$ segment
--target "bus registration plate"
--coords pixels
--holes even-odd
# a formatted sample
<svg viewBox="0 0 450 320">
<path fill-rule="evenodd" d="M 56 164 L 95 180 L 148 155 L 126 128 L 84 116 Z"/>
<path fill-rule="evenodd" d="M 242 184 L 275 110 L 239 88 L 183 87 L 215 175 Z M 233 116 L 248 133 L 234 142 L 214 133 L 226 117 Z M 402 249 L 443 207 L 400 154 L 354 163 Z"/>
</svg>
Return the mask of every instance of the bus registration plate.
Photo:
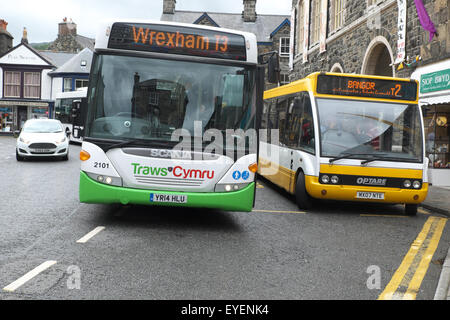
<svg viewBox="0 0 450 320">
<path fill-rule="evenodd" d="M 150 202 L 163 203 L 187 203 L 187 196 L 185 195 L 170 195 L 164 194 L 150 193 Z"/>
<path fill-rule="evenodd" d="M 369 199 L 380 200 L 384 200 L 384 193 L 374 192 L 359 192 L 361 191 L 357 192 L 357 198 L 360 199 Z"/>
</svg>

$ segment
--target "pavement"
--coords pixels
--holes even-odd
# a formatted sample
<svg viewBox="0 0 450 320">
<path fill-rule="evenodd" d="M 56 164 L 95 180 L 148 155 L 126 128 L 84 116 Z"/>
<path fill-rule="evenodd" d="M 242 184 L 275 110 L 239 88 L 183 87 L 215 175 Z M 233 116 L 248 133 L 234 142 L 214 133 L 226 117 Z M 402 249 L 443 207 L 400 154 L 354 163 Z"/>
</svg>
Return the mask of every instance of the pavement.
<svg viewBox="0 0 450 320">
<path fill-rule="evenodd" d="M 430 186 L 428 194 L 426 199 L 420 206 L 431 211 L 445 215 L 450 218 L 450 187 L 442 187 Z M 450 249 L 449 247 L 443 266 L 437 288 L 435 295 L 434 300 L 450 300 Z"/>
</svg>

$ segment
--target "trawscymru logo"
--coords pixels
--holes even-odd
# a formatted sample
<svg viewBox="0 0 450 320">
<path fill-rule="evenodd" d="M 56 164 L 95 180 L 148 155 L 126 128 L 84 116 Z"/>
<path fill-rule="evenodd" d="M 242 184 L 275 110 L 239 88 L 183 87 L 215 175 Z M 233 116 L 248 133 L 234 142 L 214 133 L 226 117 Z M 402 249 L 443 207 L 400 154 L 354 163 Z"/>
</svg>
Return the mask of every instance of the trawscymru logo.
<svg viewBox="0 0 450 320">
<path fill-rule="evenodd" d="M 212 170 L 186 169 L 181 166 L 169 167 L 158 167 L 144 166 L 139 163 L 130 163 L 133 167 L 133 175 L 154 176 L 162 176 L 160 177 L 172 176 L 176 178 L 189 179 L 214 179 L 214 171 Z"/>
</svg>

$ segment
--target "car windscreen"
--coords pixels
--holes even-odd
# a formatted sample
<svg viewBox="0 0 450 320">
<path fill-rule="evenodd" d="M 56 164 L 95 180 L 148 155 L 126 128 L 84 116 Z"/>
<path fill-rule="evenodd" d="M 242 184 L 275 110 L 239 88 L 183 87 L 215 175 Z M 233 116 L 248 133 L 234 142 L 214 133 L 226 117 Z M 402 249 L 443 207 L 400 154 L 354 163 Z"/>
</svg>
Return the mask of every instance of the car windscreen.
<svg viewBox="0 0 450 320">
<path fill-rule="evenodd" d="M 63 131 L 61 126 L 59 122 L 54 121 L 42 120 L 31 120 L 33 121 L 28 121 L 25 123 L 23 128 L 23 132 L 32 133 L 54 133 L 61 132 Z"/>
</svg>

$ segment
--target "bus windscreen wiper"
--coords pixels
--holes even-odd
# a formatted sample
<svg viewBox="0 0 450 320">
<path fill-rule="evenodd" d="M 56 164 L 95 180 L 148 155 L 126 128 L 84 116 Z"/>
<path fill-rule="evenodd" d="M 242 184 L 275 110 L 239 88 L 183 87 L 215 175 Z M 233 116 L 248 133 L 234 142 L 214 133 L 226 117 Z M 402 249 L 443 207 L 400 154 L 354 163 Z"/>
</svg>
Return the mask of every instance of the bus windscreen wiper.
<svg viewBox="0 0 450 320">
<path fill-rule="evenodd" d="M 170 141 L 151 140 L 133 139 L 132 140 L 128 140 L 114 144 L 111 145 L 104 148 L 104 152 L 106 153 L 107 151 L 115 148 L 119 148 L 134 144 L 141 146 L 148 147 L 168 147 L 171 143 L 174 144 L 174 142 Z"/>
<path fill-rule="evenodd" d="M 362 165 L 375 161 L 384 161 L 395 160 L 399 161 L 401 159 L 394 157 L 374 157 L 369 159 L 368 159 L 361 162 L 361 166 Z M 380 155 L 381 154 L 376 154 L 376 156 Z"/>
<path fill-rule="evenodd" d="M 336 157 L 329 159 L 329 163 L 332 163 L 338 160 L 344 159 L 351 158 L 355 156 L 368 156 L 379 155 L 381 156 L 385 154 L 379 153 L 375 154 L 373 153 L 346 153 L 340 156 Z"/>
</svg>

